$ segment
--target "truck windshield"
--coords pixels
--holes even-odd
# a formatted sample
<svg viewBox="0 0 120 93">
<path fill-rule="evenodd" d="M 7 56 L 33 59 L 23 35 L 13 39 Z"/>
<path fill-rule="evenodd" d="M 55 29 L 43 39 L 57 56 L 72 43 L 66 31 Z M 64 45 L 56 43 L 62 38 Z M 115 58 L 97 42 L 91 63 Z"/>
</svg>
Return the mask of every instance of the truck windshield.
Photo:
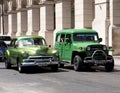
<svg viewBox="0 0 120 93">
<path fill-rule="evenodd" d="M 86 41 L 97 41 L 98 39 L 98 35 L 95 33 L 81 33 L 83 34 L 79 33 L 75 33 L 74 35 L 73 33 L 73 40 L 76 41 L 83 41 L 81 42 Z"/>
</svg>

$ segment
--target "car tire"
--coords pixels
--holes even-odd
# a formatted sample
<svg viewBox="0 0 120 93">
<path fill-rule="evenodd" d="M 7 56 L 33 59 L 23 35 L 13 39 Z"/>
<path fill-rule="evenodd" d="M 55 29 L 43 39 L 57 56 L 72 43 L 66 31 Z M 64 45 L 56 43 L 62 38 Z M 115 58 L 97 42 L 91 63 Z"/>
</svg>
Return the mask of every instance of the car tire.
<svg viewBox="0 0 120 93">
<path fill-rule="evenodd" d="M 58 65 L 52 65 L 51 68 L 52 71 L 58 71 Z"/>
<path fill-rule="evenodd" d="M 82 65 L 82 60 L 80 56 L 78 55 L 76 55 L 73 59 L 74 66 L 74 70 L 77 71 L 79 71 L 81 69 Z"/>
<path fill-rule="evenodd" d="M 23 73 L 24 71 L 24 66 L 23 68 L 20 62 L 19 61 L 17 65 L 19 73 Z"/>
<path fill-rule="evenodd" d="M 59 66 L 60 68 L 64 68 L 64 64 L 59 63 Z"/>
<path fill-rule="evenodd" d="M 5 68 L 8 69 L 12 68 L 11 67 L 10 60 L 7 58 L 4 59 L 5 64 Z"/>
</svg>

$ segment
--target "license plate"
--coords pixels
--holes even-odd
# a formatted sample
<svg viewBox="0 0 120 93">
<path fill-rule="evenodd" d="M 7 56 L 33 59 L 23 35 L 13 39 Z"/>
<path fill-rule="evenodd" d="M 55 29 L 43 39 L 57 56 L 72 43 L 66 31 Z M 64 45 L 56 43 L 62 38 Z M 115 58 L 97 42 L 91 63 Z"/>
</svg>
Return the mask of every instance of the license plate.
<svg viewBox="0 0 120 93">
<path fill-rule="evenodd" d="M 47 66 L 48 64 L 44 62 L 45 63 L 41 62 L 36 62 L 35 64 L 39 66 Z"/>
<path fill-rule="evenodd" d="M 95 60 L 95 64 L 102 64 L 105 63 L 101 60 Z"/>
</svg>

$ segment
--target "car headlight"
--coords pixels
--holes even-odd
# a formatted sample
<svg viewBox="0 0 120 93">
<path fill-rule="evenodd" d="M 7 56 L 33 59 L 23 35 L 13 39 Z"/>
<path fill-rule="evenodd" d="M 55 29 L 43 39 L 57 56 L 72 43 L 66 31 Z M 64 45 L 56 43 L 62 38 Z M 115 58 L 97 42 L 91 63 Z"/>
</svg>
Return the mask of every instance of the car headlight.
<svg viewBox="0 0 120 93">
<path fill-rule="evenodd" d="M 25 59 L 28 55 L 26 52 L 23 52 L 22 55 Z"/>
<path fill-rule="evenodd" d="M 103 46 L 103 50 L 107 50 L 107 47 L 105 46 Z"/>
<path fill-rule="evenodd" d="M 87 50 L 90 51 L 92 49 L 89 47 L 87 47 Z"/>
</svg>

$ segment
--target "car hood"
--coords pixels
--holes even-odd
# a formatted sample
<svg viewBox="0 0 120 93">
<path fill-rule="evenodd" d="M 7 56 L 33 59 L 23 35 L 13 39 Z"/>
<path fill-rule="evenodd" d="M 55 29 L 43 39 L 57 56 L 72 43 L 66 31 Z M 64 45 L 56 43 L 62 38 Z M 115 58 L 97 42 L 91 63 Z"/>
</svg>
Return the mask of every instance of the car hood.
<svg viewBox="0 0 120 93">
<path fill-rule="evenodd" d="M 55 51 L 53 49 L 49 49 L 49 47 L 47 46 L 29 46 L 31 47 L 26 47 L 18 49 L 22 52 L 25 52 L 30 55 L 38 55 L 36 56 L 43 55 L 48 55 L 53 53 Z"/>
</svg>

